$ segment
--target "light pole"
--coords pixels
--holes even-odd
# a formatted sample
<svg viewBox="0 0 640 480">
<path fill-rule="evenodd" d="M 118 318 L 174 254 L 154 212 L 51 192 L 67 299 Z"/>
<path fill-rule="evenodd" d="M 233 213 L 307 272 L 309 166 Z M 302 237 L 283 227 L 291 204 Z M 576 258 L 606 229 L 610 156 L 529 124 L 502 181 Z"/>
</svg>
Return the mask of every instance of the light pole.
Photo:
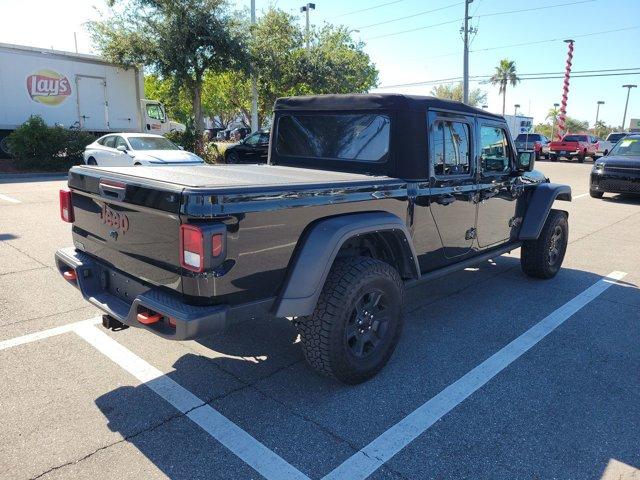
<svg viewBox="0 0 640 480">
<path fill-rule="evenodd" d="M 315 4 L 313 3 L 307 3 L 307 4 L 301 7 L 300 11 L 306 13 L 306 48 L 308 51 L 309 45 L 309 37 L 310 23 L 309 14 L 310 10 L 315 10 Z"/>
<path fill-rule="evenodd" d="M 251 76 L 252 96 L 251 119 L 251 128 L 252 132 L 257 131 L 259 127 L 258 114 L 258 100 L 257 83 L 257 79 L 255 71 L 255 66 L 251 64 Z M 251 24 L 254 25 L 256 21 L 256 13 L 255 0 L 251 0 Z"/>
<path fill-rule="evenodd" d="M 552 130 L 552 137 L 551 135 L 552 141 L 555 137 L 555 133 L 556 121 L 557 116 L 554 111 L 553 119 Z M 554 103 L 553 106 L 556 111 L 560 104 L 558 103 Z"/>
<path fill-rule="evenodd" d="M 596 127 L 597 129 L 597 125 L 599 117 L 599 113 L 600 105 L 606 104 L 605 103 L 605 102 L 600 100 L 598 101 L 597 102 L 597 109 L 595 121 L 594 126 L 594 132 Z"/>
<path fill-rule="evenodd" d="M 638 86 L 636 85 L 631 84 L 627 84 L 622 86 L 623 88 L 627 88 L 628 89 L 625 106 L 622 124 L 622 128 L 623 132 L 625 130 L 625 126 L 627 111 L 630 93 L 631 88 L 635 88 Z"/>
<path fill-rule="evenodd" d="M 517 116 L 518 109 L 520 108 L 520 104 L 514 104 L 514 116 Z"/>
</svg>

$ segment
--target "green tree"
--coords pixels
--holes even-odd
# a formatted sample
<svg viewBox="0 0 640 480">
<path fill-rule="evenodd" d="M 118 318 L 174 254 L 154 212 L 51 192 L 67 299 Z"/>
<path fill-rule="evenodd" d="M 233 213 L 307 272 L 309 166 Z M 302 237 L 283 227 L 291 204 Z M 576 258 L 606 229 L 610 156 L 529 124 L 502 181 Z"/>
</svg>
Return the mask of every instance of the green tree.
<svg viewBox="0 0 640 480">
<path fill-rule="evenodd" d="M 553 140 L 552 135 L 552 131 L 553 127 L 551 124 L 545 123 L 538 123 L 534 128 L 534 132 L 537 133 L 541 134 L 550 139 Z"/>
<path fill-rule="evenodd" d="M 565 133 L 580 133 L 588 131 L 589 127 L 589 121 L 582 121 L 575 119 L 571 117 L 565 117 Z"/>
<path fill-rule="evenodd" d="M 432 88 L 431 93 L 434 96 L 440 98 L 453 100 L 462 102 L 463 98 L 463 86 L 462 82 L 455 84 L 445 84 L 436 86 Z M 473 89 L 469 91 L 469 105 L 476 107 L 481 106 L 486 103 L 487 97 L 487 93 L 478 88 L 479 89 Z"/>
<path fill-rule="evenodd" d="M 258 79 L 259 112 L 261 119 L 269 116 L 276 98 L 284 96 L 335 93 L 365 93 L 378 83 L 378 72 L 368 55 L 364 51 L 364 44 L 353 40 L 346 27 L 326 25 L 319 29 L 312 29 L 310 33 L 310 47 L 306 50 L 304 32 L 297 18 L 279 9 L 270 8 L 251 29 L 250 46 L 251 58 L 256 70 Z"/>
<path fill-rule="evenodd" d="M 168 79 L 162 78 L 155 74 L 145 75 L 144 82 L 145 98 L 159 101 L 165 106 L 167 115 L 171 118 L 186 124 L 192 116 L 192 106 L 189 92 L 184 88 L 180 88 L 180 84 L 174 81 L 170 78 Z"/>
<path fill-rule="evenodd" d="M 89 23 L 89 29 L 94 43 L 102 55 L 126 68 L 141 64 L 146 66 L 162 78 L 169 78 L 189 93 L 197 133 L 203 130 L 202 92 L 204 79 L 207 72 L 219 73 L 231 70 L 242 70 L 248 67 L 244 36 L 239 23 L 226 0 L 108 0 L 109 7 L 120 4 L 107 19 Z"/>
<path fill-rule="evenodd" d="M 506 95 L 506 91 L 509 84 L 514 87 L 515 87 L 520 80 L 517 75 L 515 62 L 507 59 L 502 59 L 499 63 L 497 67 L 495 67 L 495 72 L 488 81 L 493 85 L 499 85 L 499 91 L 503 96 L 502 114 L 505 115 Z"/>
<path fill-rule="evenodd" d="M 601 120 L 597 120 L 599 121 L 594 124 L 594 133 L 597 137 L 602 138 L 607 138 L 605 137 L 615 129 L 611 126 L 606 125 L 605 121 Z"/>
</svg>

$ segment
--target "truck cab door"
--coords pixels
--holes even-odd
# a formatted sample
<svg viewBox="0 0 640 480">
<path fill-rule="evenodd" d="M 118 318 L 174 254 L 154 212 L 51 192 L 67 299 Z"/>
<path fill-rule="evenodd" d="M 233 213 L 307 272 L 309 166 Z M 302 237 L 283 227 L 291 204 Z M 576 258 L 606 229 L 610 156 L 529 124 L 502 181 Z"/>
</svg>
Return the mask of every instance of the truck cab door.
<svg viewBox="0 0 640 480">
<path fill-rule="evenodd" d="M 513 227 L 517 225 L 516 214 L 517 199 L 519 191 L 515 185 L 516 178 L 512 174 L 515 164 L 515 150 L 511 142 L 505 125 L 501 123 L 483 119 L 479 119 L 477 128 L 479 132 L 478 147 L 480 161 L 478 190 L 479 194 L 478 217 L 477 223 L 479 247 L 483 249 L 499 245 L 509 241 Z"/>
<path fill-rule="evenodd" d="M 473 134 L 473 119 L 469 117 L 433 112 L 429 112 L 430 121 L 429 132 L 430 168 L 431 174 L 430 209 L 440 237 L 446 259 L 454 259 L 470 252 L 476 237 L 476 200 L 477 188 Z"/>
<path fill-rule="evenodd" d="M 169 127 L 164 110 L 159 103 L 149 103 L 143 102 L 143 109 L 144 119 L 143 126 L 146 133 L 162 134 L 168 132 Z"/>
</svg>

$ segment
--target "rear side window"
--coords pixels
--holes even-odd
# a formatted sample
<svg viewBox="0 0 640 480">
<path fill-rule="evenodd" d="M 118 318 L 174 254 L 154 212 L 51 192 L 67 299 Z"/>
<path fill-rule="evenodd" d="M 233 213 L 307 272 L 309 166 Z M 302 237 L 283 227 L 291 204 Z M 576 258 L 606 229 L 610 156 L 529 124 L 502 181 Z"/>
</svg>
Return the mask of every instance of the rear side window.
<svg viewBox="0 0 640 480">
<path fill-rule="evenodd" d="M 469 147 L 470 143 L 469 126 L 465 123 L 450 121 L 439 121 L 434 122 L 432 129 L 432 140 L 434 151 L 434 173 L 439 176 L 448 175 L 468 175 L 470 172 L 470 151 Z"/>
<path fill-rule="evenodd" d="M 115 148 L 115 143 L 116 137 L 114 136 L 109 136 L 104 139 L 102 145 L 106 146 L 104 147 Z"/>
<path fill-rule="evenodd" d="M 308 158 L 319 158 L 339 160 L 349 160 L 367 162 L 385 162 L 389 149 L 390 125 L 389 117 L 377 114 L 320 114 L 318 115 L 284 115 L 279 118 L 278 124 L 276 145 L 277 153 L 281 156 Z"/>
</svg>

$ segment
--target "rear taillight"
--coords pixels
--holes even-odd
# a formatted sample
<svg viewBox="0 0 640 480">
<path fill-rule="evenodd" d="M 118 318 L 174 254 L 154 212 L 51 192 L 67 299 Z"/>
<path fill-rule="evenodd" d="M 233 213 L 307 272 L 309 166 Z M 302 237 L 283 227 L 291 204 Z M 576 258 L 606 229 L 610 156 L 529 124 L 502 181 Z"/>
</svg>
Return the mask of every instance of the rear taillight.
<svg viewBox="0 0 640 480">
<path fill-rule="evenodd" d="M 223 252 L 223 234 L 220 233 L 212 235 L 212 254 L 211 252 L 213 258 L 219 257 Z"/>
<path fill-rule="evenodd" d="M 180 225 L 180 259 L 182 267 L 195 272 L 202 272 L 204 268 L 204 245 L 203 232 L 198 226 L 186 224 Z"/>
<path fill-rule="evenodd" d="M 74 223 L 74 213 L 72 199 L 72 192 L 68 189 L 61 189 L 59 193 L 60 207 L 60 215 L 62 220 L 69 223 Z"/>
</svg>

